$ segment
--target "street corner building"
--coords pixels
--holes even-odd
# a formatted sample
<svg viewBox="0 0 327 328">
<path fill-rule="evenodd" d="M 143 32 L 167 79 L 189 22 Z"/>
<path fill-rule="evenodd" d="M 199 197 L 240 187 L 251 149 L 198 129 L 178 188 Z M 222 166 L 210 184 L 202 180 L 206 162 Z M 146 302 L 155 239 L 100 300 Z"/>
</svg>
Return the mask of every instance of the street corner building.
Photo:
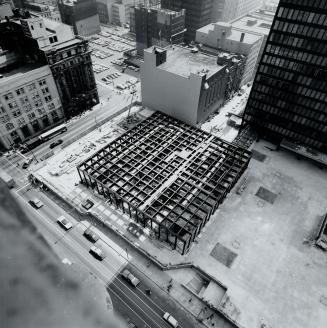
<svg viewBox="0 0 327 328">
<path fill-rule="evenodd" d="M 206 132 L 159 112 L 154 114 L 104 147 L 86 160 L 77 167 L 81 182 L 117 208 L 121 210 L 138 223 L 152 230 L 157 239 L 170 244 L 172 248 L 184 255 L 188 252 L 193 242 L 198 235 L 238 180 L 247 167 L 251 157 L 251 152 L 245 149 L 228 143 Z"/>
</svg>

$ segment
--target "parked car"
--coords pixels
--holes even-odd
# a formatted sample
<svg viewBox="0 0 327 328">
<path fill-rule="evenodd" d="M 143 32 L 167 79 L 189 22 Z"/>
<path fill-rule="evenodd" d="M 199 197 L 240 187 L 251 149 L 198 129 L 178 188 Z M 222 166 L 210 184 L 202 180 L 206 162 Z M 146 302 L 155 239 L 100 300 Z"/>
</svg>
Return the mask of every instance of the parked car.
<svg viewBox="0 0 327 328">
<path fill-rule="evenodd" d="M 58 223 L 66 230 L 68 230 L 72 228 L 72 224 L 63 216 L 60 216 L 57 220 Z"/>
<path fill-rule="evenodd" d="M 83 234 L 87 239 L 94 243 L 101 238 L 99 237 L 90 227 L 86 229 Z"/>
<path fill-rule="evenodd" d="M 167 312 L 163 315 L 164 320 L 166 320 L 172 327 L 177 328 L 179 326 L 178 322 L 172 315 Z"/>
<path fill-rule="evenodd" d="M 94 204 L 91 200 L 87 199 L 80 205 L 83 205 L 81 206 L 87 210 L 89 210 Z"/>
<path fill-rule="evenodd" d="M 97 259 L 102 261 L 106 256 L 106 255 L 103 250 L 95 246 L 92 246 L 90 249 L 90 254 L 92 254 L 96 259 L 97 257 Z"/>
<path fill-rule="evenodd" d="M 125 269 L 122 273 L 122 277 L 132 285 L 135 287 L 136 287 L 140 284 L 140 280 L 133 275 L 129 270 Z"/>
<path fill-rule="evenodd" d="M 50 144 L 49 148 L 52 149 L 61 144 L 62 142 L 63 144 L 63 140 L 61 139 L 59 139 Z"/>
<path fill-rule="evenodd" d="M 31 205 L 35 208 L 37 209 L 41 208 L 44 204 L 37 198 L 35 198 L 29 201 L 30 205 Z"/>
</svg>

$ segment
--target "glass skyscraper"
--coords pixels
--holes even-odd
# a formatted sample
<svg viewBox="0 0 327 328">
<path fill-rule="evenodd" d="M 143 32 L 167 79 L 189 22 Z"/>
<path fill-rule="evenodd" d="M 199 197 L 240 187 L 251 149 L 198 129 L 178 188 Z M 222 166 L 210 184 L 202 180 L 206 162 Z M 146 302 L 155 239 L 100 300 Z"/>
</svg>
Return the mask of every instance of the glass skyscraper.
<svg viewBox="0 0 327 328">
<path fill-rule="evenodd" d="M 327 153 L 327 0 L 281 0 L 279 4 L 251 92 L 243 117 L 243 126 L 249 124 L 256 129 L 260 137 L 266 138 L 276 142 L 281 142 L 284 138 L 318 150 Z"/>
</svg>

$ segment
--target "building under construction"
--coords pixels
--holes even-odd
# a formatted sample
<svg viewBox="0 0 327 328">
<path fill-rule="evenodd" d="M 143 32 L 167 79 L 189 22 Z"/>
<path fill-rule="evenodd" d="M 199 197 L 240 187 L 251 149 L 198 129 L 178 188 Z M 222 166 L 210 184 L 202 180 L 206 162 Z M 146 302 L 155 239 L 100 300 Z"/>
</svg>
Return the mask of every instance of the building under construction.
<svg viewBox="0 0 327 328">
<path fill-rule="evenodd" d="M 82 183 L 91 188 L 97 193 L 105 197 L 111 204 L 120 209 L 138 223 L 151 229 L 157 238 L 168 243 L 181 254 L 185 254 L 190 248 L 192 243 L 247 167 L 251 157 L 251 152 L 240 147 L 234 146 L 206 132 L 161 113 L 157 112 L 112 142 L 107 145 L 80 164 L 77 168 Z"/>
</svg>

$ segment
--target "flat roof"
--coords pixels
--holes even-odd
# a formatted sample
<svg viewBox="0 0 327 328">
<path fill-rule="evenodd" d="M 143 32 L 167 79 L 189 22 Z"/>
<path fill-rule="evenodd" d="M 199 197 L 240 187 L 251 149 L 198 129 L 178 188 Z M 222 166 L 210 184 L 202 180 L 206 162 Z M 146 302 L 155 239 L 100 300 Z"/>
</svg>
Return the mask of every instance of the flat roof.
<svg viewBox="0 0 327 328">
<path fill-rule="evenodd" d="M 20 75 L 22 75 L 28 72 L 46 65 L 38 63 L 35 63 L 31 64 L 27 64 L 13 69 L 8 72 L 1 73 L 3 76 L 4 77 L 0 79 L 0 84 L 9 79 L 15 78 Z"/>
<path fill-rule="evenodd" d="M 75 38 L 64 42 L 53 44 L 51 44 L 42 48 L 40 48 L 44 51 L 54 49 L 60 49 L 65 48 L 78 43 L 83 42 L 79 39 Z"/>
<path fill-rule="evenodd" d="M 166 62 L 158 66 L 158 68 L 180 75 L 187 77 L 189 77 L 192 73 L 197 74 L 206 73 L 208 78 L 209 77 L 225 67 L 217 64 L 217 57 L 215 56 L 205 54 L 200 52 L 192 53 L 190 48 L 186 48 L 174 45 L 173 47 L 167 47 L 167 57 Z M 202 70 L 208 70 L 206 72 Z"/>
<path fill-rule="evenodd" d="M 242 30 L 250 31 L 254 33 L 265 34 L 263 35 L 268 35 L 272 24 L 273 18 L 273 16 L 270 17 L 266 15 L 260 15 L 260 13 L 254 12 L 254 13 L 246 15 L 242 17 L 231 22 L 233 28 L 244 29 Z M 252 23 L 253 25 L 250 24 Z"/>
</svg>

